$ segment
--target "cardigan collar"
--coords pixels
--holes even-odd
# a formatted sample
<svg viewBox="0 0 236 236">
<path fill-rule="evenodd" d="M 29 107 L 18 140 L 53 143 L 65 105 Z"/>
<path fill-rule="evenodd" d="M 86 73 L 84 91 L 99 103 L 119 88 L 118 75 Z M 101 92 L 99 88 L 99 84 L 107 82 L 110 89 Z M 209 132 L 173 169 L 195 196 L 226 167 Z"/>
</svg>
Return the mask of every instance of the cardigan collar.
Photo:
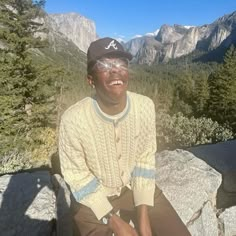
<svg viewBox="0 0 236 236">
<path fill-rule="evenodd" d="M 122 120 L 126 117 L 130 110 L 130 98 L 128 94 L 127 93 L 126 105 L 123 111 L 115 115 L 109 115 L 102 111 L 97 102 L 95 98 L 93 98 L 93 106 L 95 110 L 95 111 L 98 115 L 100 117 L 104 120 L 110 122 L 118 122 Z"/>
</svg>

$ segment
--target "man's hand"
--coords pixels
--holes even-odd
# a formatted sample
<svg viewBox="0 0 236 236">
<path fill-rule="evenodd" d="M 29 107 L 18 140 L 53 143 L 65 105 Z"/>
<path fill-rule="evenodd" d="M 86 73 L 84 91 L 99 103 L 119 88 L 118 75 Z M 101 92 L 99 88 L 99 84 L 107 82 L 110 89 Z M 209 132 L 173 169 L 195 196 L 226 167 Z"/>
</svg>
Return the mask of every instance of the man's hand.
<svg viewBox="0 0 236 236">
<path fill-rule="evenodd" d="M 139 229 L 141 236 L 152 236 L 151 225 L 150 227 L 150 222 L 148 214 L 148 207 L 145 205 L 141 205 L 137 207 L 137 217 L 138 219 Z"/>
<path fill-rule="evenodd" d="M 123 220 L 118 216 L 116 215 L 112 215 L 114 216 L 110 217 L 108 225 L 112 230 L 114 232 L 115 236 L 138 236 L 138 235 L 134 228 Z"/>
</svg>

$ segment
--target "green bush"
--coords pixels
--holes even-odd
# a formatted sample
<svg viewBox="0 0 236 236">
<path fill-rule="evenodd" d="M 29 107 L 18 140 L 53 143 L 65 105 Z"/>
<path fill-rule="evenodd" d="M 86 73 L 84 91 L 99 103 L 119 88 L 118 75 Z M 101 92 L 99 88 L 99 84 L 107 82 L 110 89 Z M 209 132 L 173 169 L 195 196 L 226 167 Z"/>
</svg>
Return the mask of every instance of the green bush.
<svg viewBox="0 0 236 236">
<path fill-rule="evenodd" d="M 233 134 L 231 130 L 220 125 L 216 122 L 208 118 L 200 117 L 202 118 L 195 118 L 193 117 L 189 118 L 185 117 L 182 113 L 178 113 L 172 116 L 165 113 L 159 112 L 161 113 L 157 113 L 157 139 L 158 149 L 163 149 L 170 148 L 168 149 L 179 148 L 183 148 L 201 144 L 221 142 L 219 141 L 225 141 L 233 138 Z"/>
</svg>

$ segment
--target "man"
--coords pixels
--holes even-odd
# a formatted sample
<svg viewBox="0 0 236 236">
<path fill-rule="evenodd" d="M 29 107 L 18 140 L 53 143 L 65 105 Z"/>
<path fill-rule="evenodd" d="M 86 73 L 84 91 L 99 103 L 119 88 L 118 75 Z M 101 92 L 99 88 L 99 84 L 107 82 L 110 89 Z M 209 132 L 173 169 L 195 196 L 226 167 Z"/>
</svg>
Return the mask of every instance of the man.
<svg viewBox="0 0 236 236">
<path fill-rule="evenodd" d="M 62 173 L 65 180 L 69 185 L 77 203 L 73 206 L 76 212 L 74 218 L 76 224 L 82 236 L 106 236 L 114 234 L 118 236 L 148 236 L 152 235 L 175 236 L 184 236 L 190 235 L 187 229 L 159 188 L 155 186 L 155 158 L 156 146 L 155 111 L 153 101 L 147 97 L 127 91 L 129 76 L 128 65 L 133 56 L 123 50 L 122 44 L 111 38 L 103 38 L 92 42 L 88 50 L 87 57 L 88 82 L 95 90 L 95 96 L 85 98 L 68 109 L 62 116 L 59 140 L 59 150 Z M 129 224 L 132 219 L 135 229 Z"/>
</svg>

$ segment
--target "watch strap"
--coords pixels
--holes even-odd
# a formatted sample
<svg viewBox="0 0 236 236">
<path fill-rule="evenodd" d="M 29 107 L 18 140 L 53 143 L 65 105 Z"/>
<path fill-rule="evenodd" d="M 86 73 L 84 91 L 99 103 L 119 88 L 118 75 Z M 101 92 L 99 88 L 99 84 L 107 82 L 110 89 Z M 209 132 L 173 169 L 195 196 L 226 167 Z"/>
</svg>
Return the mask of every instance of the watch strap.
<svg viewBox="0 0 236 236">
<path fill-rule="evenodd" d="M 102 216 L 102 221 L 104 224 L 108 224 L 109 220 L 112 216 L 116 214 L 117 213 L 113 210 L 112 210 L 108 213 L 103 217 Z"/>
</svg>

